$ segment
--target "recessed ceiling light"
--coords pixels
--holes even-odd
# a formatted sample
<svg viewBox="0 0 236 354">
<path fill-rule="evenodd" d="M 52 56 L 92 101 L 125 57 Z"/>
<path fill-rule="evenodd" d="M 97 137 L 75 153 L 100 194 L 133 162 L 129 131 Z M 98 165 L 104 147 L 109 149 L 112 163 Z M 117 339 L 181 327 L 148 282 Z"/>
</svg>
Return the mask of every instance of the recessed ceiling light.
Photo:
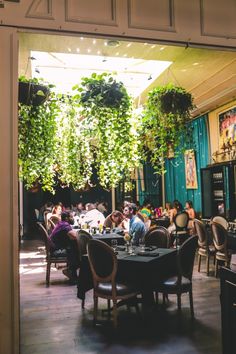
<svg viewBox="0 0 236 354">
<path fill-rule="evenodd" d="M 71 48 L 68 48 L 68 51 L 71 52 Z"/>
<path fill-rule="evenodd" d="M 119 52 L 116 52 L 116 56 L 120 55 L 119 54 Z"/>
<path fill-rule="evenodd" d="M 112 47 L 118 47 L 120 44 L 121 43 L 117 40 L 110 40 L 107 42 L 107 46 Z"/>
<path fill-rule="evenodd" d="M 149 44 L 148 43 L 144 43 L 145 46 Z"/>
<path fill-rule="evenodd" d="M 156 45 L 152 45 L 151 47 L 152 49 L 156 47 Z"/>
<path fill-rule="evenodd" d="M 130 47 L 132 44 L 133 43 L 128 43 L 126 47 Z"/>
<path fill-rule="evenodd" d="M 84 37 L 80 37 L 80 40 L 84 40 Z"/>
<path fill-rule="evenodd" d="M 90 53 L 91 51 L 90 47 L 89 49 L 88 47 L 87 52 Z"/>
<path fill-rule="evenodd" d="M 195 66 L 200 65 L 198 64 L 200 63 L 196 62 L 192 64 L 194 65 L 192 66 Z"/>
<path fill-rule="evenodd" d="M 107 46 L 107 42 L 105 40 L 104 45 Z"/>
<path fill-rule="evenodd" d="M 102 53 L 98 50 L 97 53 L 99 55 Z"/>
<path fill-rule="evenodd" d="M 127 54 L 122 55 L 125 57 L 127 57 Z"/>
<path fill-rule="evenodd" d="M 94 38 L 93 42 L 94 46 L 96 44 L 96 40 Z"/>
<path fill-rule="evenodd" d="M 80 52 L 80 48 L 78 48 L 75 50 L 79 53 Z"/>
<path fill-rule="evenodd" d="M 161 51 L 165 49 L 165 47 L 161 47 L 160 50 Z"/>
</svg>

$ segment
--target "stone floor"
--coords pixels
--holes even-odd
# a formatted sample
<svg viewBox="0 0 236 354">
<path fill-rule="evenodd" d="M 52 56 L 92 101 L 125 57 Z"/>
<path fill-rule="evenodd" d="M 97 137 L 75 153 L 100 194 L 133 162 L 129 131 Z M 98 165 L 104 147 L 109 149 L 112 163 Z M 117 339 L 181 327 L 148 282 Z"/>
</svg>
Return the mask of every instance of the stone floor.
<svg viewBox="0 0 236 354">
<path fill-rule="evenodd" d="M 134 308 L 129 310 L 125 307 L 119 309 L 118 329 L 114 331 L 111 323 L 103 313 L 99 311 L 99 324 L 94 327 L 92 321 L 92 291 L 87 292 L 85 310 L 81 310 L 81 302 L 76 296 L 76 286 L 70 286 L 60 270 L 52 268 L 50 288 L 45 288 L 45 265 L 44 252 L 38 240 L 25 241 L 21 244 L 20 263 L 21 330 L 21 354 L 37 354 L 41 353 L 48 354 L 101 354 L 155 354 L 194 354 L 198 353 L 221 354 L 220 308 L 219 297 L 219 281 L 212 276 L 207 277 L 203 267 L 203 273 L 198 273 L 194 269 L 193 287 L 195 314 L 195 322 L 191 321 L 187 294 L 182 296 L 182 315 L 178 316 L 175 296 L 169 296 L 169 301 L 165 307 L 161 305 L 142 311 L 141 307 L 138 315 Z M 100 309 L 106 308 L 106 301 L 100 300 Z"/>
</svg>

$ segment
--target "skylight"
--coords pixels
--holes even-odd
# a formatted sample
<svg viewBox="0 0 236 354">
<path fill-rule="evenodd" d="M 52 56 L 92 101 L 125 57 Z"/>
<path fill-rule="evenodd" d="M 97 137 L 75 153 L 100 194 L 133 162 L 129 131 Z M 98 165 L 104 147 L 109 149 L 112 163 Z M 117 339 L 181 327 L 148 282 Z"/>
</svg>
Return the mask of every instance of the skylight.
<svg viewBox="0 0 236 354">
<path fill-rule="evenodd" d="M 57 91 L 64 93 L 70 93 L 72 88 L 75 84 L 79 84 L 82 77 L 88 77 L 95 72 L 99 74 L 105 72 L 115 73 L 117 81 L 122 81 L 127 89 L 128 93 L 134 98 L 137 98 L 156 78 L 173 63 L 169 61 L 149 60 L 121 57 L 113 57 L 98 55 L 72 54 L 49 52 L 31 51 L 31 57 L 35 58 L 35 60 L 31 60 L 32 70 L 32 77 L 42 78 L 46 81 L 56 85 Z"/>
</svg>

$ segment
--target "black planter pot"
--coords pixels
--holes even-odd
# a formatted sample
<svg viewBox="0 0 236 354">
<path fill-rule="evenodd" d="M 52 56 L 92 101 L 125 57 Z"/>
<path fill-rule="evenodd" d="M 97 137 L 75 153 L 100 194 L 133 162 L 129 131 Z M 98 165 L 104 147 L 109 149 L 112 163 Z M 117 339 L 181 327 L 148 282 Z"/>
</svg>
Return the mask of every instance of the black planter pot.
<svg viewBox="0 0 236 354">
<path fill-rule="evenodd" d="M 29 82 L 21 82 L 20 80 L 19 84 L 18 97 L 19 103 L 21 103 L 27 105 L 32 105 L 37 106 L 43 104 L 48 97 L 49 93 L 50 92 L 48 87 L 46 86 L 36 84 Z M 43 91 L 43 95 L 39 93 Z"/>
</svg>

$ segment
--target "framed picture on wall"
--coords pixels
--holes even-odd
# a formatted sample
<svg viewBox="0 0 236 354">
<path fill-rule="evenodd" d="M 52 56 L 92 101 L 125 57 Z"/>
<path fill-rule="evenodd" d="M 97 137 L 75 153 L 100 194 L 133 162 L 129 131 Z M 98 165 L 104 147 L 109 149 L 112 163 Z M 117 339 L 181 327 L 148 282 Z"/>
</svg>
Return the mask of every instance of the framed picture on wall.
<svg viewBox="0 0 236 354">
<path fill-rule="evenodd" d="M 186 185 L 186 189 L 197 189 L 198 187 L 197 175 L 196 164 L 195 155 L 194 150 L 186 150 L 184 154 L 185 164 L 185 171 Z"/>
<path fill-rule="evenodd" d="M 223 148 L 232 146 L 236 141 L 236 107 L 232 107 L 232 108 L 219 114 L 219 148 Z"/>
</svg>

